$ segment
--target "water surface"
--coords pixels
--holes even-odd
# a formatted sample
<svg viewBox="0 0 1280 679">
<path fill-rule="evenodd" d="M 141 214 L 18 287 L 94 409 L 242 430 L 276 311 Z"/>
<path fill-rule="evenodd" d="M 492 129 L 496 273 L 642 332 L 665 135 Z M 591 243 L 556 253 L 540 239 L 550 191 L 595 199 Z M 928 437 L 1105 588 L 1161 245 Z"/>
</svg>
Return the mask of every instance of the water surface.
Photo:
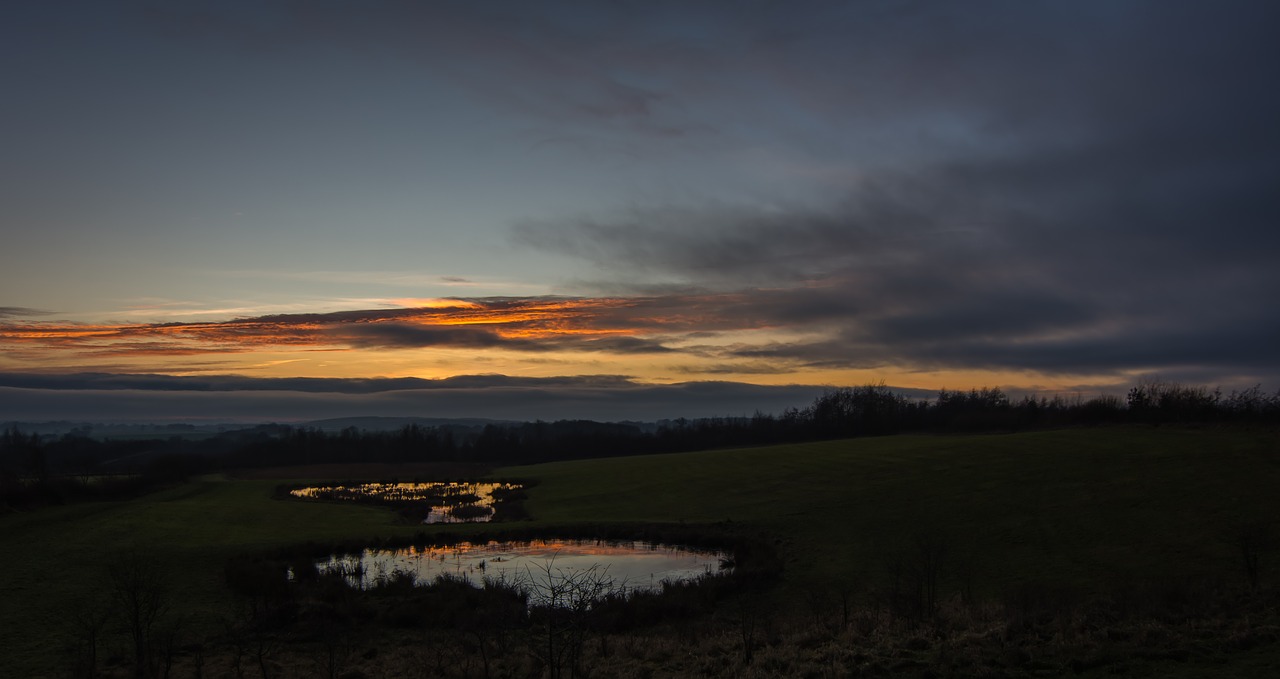
<svg viewBox="0 0 1280 679">
<path fill-rule="evenodd" d="M 639 591 L 658 591 L 663 581 L 680 582 L 720 572 L 725 554 L 637 541 L 559 540 L 534 540 L 475 543 L 466 542 L 451 546 L 410 547 L 394 550 L 364 550 L 360 556 L 334 556 L 316 563 L 320 573 L 337 570 L 346 574 L 351 584 L 366 588 L 401 573 L 410 573 L 420 584 L 428 584 L 441 575 L 459 577 L 479 587 L 488 579 L 517 584 L 530 581 L 544 582 L 547 578 L 586 572 L 591 569 L 595 577 L 606 577 L 611 583 L 610 590 Z"/>
<path fill-rule="evenodd" d="M 367 501 L 371 500 L 392 503 L 424 503 L 431 507 L 423 523 L 444 523 L 487 522 L 491 520 L 501 492 L 521 489 L 518 484 L 481 482 L 429 482 L 425 483 L 372 483 L 308 487 L 291 490 L 289 494 L 301 498 L 334 500 Z"/>
</svg>

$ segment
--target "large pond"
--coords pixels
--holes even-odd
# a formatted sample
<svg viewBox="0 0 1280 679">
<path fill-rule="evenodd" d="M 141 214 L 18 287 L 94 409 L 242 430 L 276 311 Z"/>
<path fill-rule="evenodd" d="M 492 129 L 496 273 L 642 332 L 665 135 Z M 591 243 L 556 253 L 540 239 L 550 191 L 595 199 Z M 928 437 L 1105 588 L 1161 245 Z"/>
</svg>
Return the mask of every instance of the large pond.
<svg viewBox="0 0 1280 679">
<path fill-rule="evenodd" d="M 609 592 L 659 591 L 664 581 L 679 582 L 721 572 L 727 563 L 725 554 L 636 541 L 535 540 L 476 543 L 465 542 L 450 546 L 409 547 L 396 550 L 365 550 L 361 555 L 336 556 L 317 562 L 318 572 L 342 572 L 352 585 L 365 588 L 399 577 L 413 577 L 419 584 L 429 584 L 442 575 L 460 578 L 480 587 L 487 579 L 526 586 L 585 576 L 597 581 L 607 581 Z"/>
<path fill-rule="evenodd" d="M 492 519 L 495 506 L 507 492 L 519 490 L 522 486 L 510 483 L 466 482 L 430 482 L 426 483 L 372 483 L 307 487 L 291 490 L 290 494 L 296 497 L 310 499 L 383 502 L 397 504 L 422 504 L 430 507 L 423 522 L 431 524 L 442 523 L 486 522 Z"/>
</svg>

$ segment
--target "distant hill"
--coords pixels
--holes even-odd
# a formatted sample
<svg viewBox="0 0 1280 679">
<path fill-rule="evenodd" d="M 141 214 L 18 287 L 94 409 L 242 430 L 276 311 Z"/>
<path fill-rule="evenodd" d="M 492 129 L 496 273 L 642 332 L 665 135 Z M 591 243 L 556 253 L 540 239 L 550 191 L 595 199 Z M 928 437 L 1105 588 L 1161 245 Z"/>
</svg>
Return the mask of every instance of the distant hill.
<svg viewBox="0 0 1280 679">
<path fill-rule="evenodd" d="M 69 433 L 100 439 L 165 439 L 176 437 L 187 439 L 202 439 L 222 433 L 275 427 L 275 424 L 235 422 L 211 423 L 135 423 L 68 421 L 22 422 L 9 421 L 0 425 L 4 429 L 15 428 L 22 432 L 36 433 L 44 437 L 59 437 Z M 331 434 L 352 427 L 360 430 L 374 432 L 396 431 L 412 424 L 424 427 L 446 427 L 478 430 L 489 424 L 502 425 L 520 424 L 512 421 L 480 418 L 375 417 L 377 416 L 333 418 L 301 422 L 282 422 L 277 425 L 306 429 L 318 429 Z"/>
<path fill-rule="evenodd" d="M 201 440 L 227 433 L 254 431 L 279 433 L 286 428 L 319 430 L 328 433 L 336 433 L 349 428 L 370 432 L 395 432 L 409 425 L 453 429 L 455 435 L 465 433 L 479 434 L 487 425 L 514 427 L 524 425 L 525 421 L 484 418 L 455 418 L 354 416 L 295 422 L 261 423 L 237 422 L 200 423 L 144 422 L 46 421 L 7 421 L 0 424 L 0 429 L 15 429 L 27 433 L 35 433 L 46 439 L 58 438 L 70 434 L 102 440 L 173 439 Z M 606 424 L 627 425 L 645 434 L 652 434 L 662 426 L 671 426 L 677 423 L 672 420 L 649 422 L 628 420 Z M 579 422 L 607 423 L 584 420 Z"/>
<path fill-rule="evenodd" d="M 13 428 L 26 433 L 36 433 L 43 437 L 59 437 L 69 433 L 98 439 L 135 439 L 158 438 L 165 439 L 173 437 L 188 438 L 205 438 L 224 432 L 248 428 L 255 425 L 236 423 L 195 424 L 187 423 L 156 423 L 69 421 L 46 421 L 36 422 L 6 421 L 0 427 L 7 429 Z"/>
<path fill-rule="evenodd" d="M 450 418 L 365 416 L 367 417 L 348 417 L 324 419 L 297 423 L 293 425 L 297 427 L 319 429 L 326 432 L 335 432 L 352 427 L 366 431 L 395 431 L 414 424 L 424 427 L 439 427 L 443 426 L 460 427 L 475 427 L 480 428 L 490 424 L 499 425 L 520 424 L 516 421 L 479 418 Z"/>
</svg>

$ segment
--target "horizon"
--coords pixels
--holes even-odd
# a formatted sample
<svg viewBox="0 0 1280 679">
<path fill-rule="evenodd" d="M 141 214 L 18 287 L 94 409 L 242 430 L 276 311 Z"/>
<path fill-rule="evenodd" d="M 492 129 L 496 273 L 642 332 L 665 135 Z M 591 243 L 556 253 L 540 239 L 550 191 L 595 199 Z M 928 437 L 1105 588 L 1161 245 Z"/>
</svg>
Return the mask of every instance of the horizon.
<svg viewBox="0 0 1280 679">
<path fill-rule="evenodd" d="M 91 373 L 61 375 L 0 373 L 0 411 L 7 414 L 0 424 L 141 426 L 185 424 L 203 427 L 229 425 L 302 425 L 335 420 L 460 421 L 520 422 L 581 420 L 585 421 L 652 423 L 677 420 L 748 419 L 759 414 L 776 418 L 788 411 L 804 411 L 825 395 L 846 388 L 883 390 L 914 403 L 936 403 L 943 393 L 959 394 L 995 391 L 1016 405 L 1028 400 L 1072 406 L 1110 399 L 1121 405 L 1135 389 L 1182 390 L 1229 403 L 1238 397 L 1280 399 L 1280 388 L 1273 393 L 1262 385 L 1236 389 L 1153 380 L 1097 391 L 1045 392 L 982 387 L 930 390 L 871 383 L 860 385 L 753 385 L 714 381 L 651 385 L 614 375 L 515 379 L 501 375 L 462 375 L 436 380 L 413 378 L 386 379 L 254 378 L 232 375 L 186 376 Z"/>
</svg>

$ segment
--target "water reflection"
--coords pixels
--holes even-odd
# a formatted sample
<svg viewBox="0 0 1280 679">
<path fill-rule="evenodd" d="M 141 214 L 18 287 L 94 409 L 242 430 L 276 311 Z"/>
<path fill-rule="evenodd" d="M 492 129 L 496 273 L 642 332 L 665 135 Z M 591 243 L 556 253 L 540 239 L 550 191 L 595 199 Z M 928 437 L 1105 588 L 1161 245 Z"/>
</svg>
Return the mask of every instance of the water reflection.
<svg viewBox="0 0 1280 679">
<path fill-rule="evenodd" d="M 336 556 L 317 562 L 317 571 L 342 573 L 353 586 L 366 588 L 398 578 L 411 577 L 421 584 L 429 584 L 441 575 L 460 578 L 480 587 L 487 579 L 517 584 L 543 578 L 549 571 L 553 576 L 589 572 L 609 577 L 612 591 L 660 591 L 663 581 L 680 582 L 719 572 L 725 560 L 724 554 L 637 541 L 534 540 L 478 543 L 465 542 L 451 546 L 408 547 L 396 550 L 364 550 L 361 555 Z"/>
<path fill-rule="evenodd" d="M 423 523 L 442 523 L 487 522 L 493 517 L 495 504 L 500 501 L 503 493 L 521 489 L 519 484 L 478 482 L 429 482 L 425 483 L 366 483 L 362 484 L 307 487 L 291 490 L 289 494 L 301 498 L 330 500 L 371 501 L 394 503 L 425 503 L 431 507 Z"/>
</svg>

